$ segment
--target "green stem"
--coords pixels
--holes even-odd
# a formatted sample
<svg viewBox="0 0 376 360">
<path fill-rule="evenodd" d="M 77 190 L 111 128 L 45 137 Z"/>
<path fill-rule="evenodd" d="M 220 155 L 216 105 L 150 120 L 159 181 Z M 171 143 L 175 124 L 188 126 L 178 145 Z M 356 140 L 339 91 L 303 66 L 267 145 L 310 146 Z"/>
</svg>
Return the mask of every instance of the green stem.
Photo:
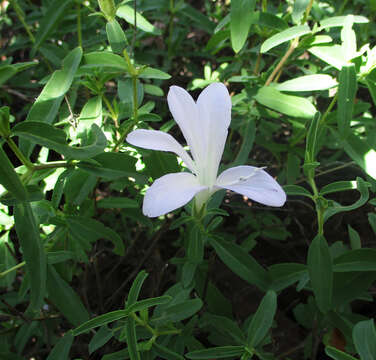
<svg viewBox="0 0 376 360">
<path fill-rule="evenodd" d="M 25 29 L 32 43 L 35 43 L 35 38 L 32 33 L 29 27 L 24 18 L 24 15 L 22 10 L 20 6 L 18 5 L 17 0 L 10 0 L 10 2 L 12 5 L 17 15 L 17 16 Z"/>
<path fill-rule="evenodd" d="M 307 20 L 310 12 L 312 8 L 314 0 L 310 0 L 309 4 L 308 4 L 306 9 L 305 12 L 304 16 L 301 23 L 302 24 L 306 23 Z"/>
<path fill-rule="evenodd" d="M 27 263 L 24 261 L 20 263 L 0 273 L 0 278 L 1 278 L 14 271 L 24 266 Z"/>
<path fill-rule="evenodd" d="M 137 79 L 137 75 L 133 75 L 132 77 L 133 91 L 133 115 L 135 126 L 138 122 L 138 104 Z"/>
<path fill-rule="evenodd" d="M 15 143 L 12 138 L 8 137 L 6 140 L 9 146 L 17 157 L 21 162 L 24 165 L 29 169 L 31 170 L 34 169 L 34 165 L 29 161 L 19 149 Z"/>
<path fill-rule="evenodd" d="M 338 97 L 338 92 L 337 92 L 330 103 L 327 109 L 321 118 L 320 121 L 319 127 L 323 125 L 326 119 L 333 107 L 337 101 Z"/>
<path fill-rule="evenodd" d="M 69 161 L 71 162 L 63 161 L 58 161 L 54 162 L 51 162 L 43 164 L 40 164 L 34 165 L 34 170 L 42 170 L 46 169 L 64 167 L 68 167 L 73 166 L 79 162 L 80 161 Z"/>
</svg>

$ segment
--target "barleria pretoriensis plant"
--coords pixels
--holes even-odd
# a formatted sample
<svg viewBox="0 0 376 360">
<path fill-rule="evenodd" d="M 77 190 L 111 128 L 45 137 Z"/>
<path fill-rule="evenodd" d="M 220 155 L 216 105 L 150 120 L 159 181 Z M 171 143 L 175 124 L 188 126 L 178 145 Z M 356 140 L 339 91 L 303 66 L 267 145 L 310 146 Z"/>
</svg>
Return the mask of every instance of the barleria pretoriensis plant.
<svg viewBox="0 0 376 360">
<path fill-rule="evenodd" d="M 104 359 L 178 359 L 300 359 L 376 360 L 376 333 L 374 323 L 374 283 L 376 279 L 376 151 L 376 49 L 372 40 L 376 33 L 374 1 L 256 0 L 201 1 L 179 0 L 0 0 L 1 57 L 0 70 L 0 359 Z"/>
</svg>

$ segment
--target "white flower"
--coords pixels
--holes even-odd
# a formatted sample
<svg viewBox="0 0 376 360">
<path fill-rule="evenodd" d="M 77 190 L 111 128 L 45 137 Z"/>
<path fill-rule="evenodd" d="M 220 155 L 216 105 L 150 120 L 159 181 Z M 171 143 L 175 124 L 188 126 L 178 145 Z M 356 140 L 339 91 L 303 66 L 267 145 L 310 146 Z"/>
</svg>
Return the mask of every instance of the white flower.
<svg viewBox="0 0 376 360">
<path fill-rule="evenodd" d="M 174 152 L 181 158 L 192 173 L 184 172 L 167 174 L 156 180 L 146 192 L 143 204 L 143 213 L 150 217 L 156 217 L 172 211 L 188 203 L 194 196 L 199 209 L 209 198 L 213 193 L 220 189 L 232 190 L 260 203 L 271 206 L 282 206 L 286 200 L 286 195 L 278 183 L 261 168 L 250 166 L 238 166 L 225 170 L 217 177 L 219 165 L 223 153 L 231 118 L 231 99 L 225 86 L 221 83 L 213 83 L 202 91 L 196 103 L 187 91 L 177 86 L 171 86 L 167 98 L 170 111 L 180 128 L 189 147 L 192 158 L 171 135 L 161 131 L 139 129 L 130 133 L 126 139 L 130 144 L 147 149 Z"/>
</svg>

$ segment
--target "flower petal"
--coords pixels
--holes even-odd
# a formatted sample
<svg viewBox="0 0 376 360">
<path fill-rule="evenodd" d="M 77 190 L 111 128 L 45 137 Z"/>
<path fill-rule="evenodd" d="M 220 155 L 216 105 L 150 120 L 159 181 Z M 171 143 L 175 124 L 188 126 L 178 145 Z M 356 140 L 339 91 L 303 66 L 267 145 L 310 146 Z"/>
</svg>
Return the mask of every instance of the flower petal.
<svg viewBox="0 0 376 360">
<path fill-rule="evenodd" d="M 192 160 L 188 154 L 184 149 L 170 134 L 161 131 L 153 130 L 149 130 L 139 129 L 135 130 L 128 134 L 126 141 L 131 144 L 139 147 L 153 150 L 166 151 L 173 152 L 180 156 L 186 165 L 191 171 L 195 173 L 195 167 Z"/>
<path fill-rule="evenodd" d="M 188 92 L 183 88 L 176 86 L 171 86 L 167 98 L 170 111 L 181 130 L 188 144 L 193 157 L 197 161 L 204 150 L 202 144 L 202 131 L 196 103 Z"/>
<path fill-rule="evenodd" d="M 210 177 L 209 182 L 214 183 L 217 176 L 218 168 L 223 152 L 231 119 L 231 99 L 227 89 L 222 83 L 212 83 L 202 91 L 198 98 L 197 103 L 200 121 L 200 136 L 204 138 L 205 147 L 204 151 L 205 163 L 201 165 L 207 168 L 206 171 L 209 177 Z"/>
<path fill-rule="evenodd" d="M 186 204 L 199 192 L 207 188 L 199 184 L 197 177 L 187 172 L 180 173 L 171 173 L 158 178 L 146 192 L 143 204 L 143 214 L 150 217 L 155 217 L 163 215 L 176 209 Z"/>
<path fill-rule="evenodd" d="M 249 166 L 238 166 L 225 170 L 218 178 L 216 184 L 219 187 L 231 190 L 246 196 L 255 201 L 270 206 L 282 206 L 286 200 L 286 194 L 278 183 L 270 175 L 260 168 Z"/>
</svg>

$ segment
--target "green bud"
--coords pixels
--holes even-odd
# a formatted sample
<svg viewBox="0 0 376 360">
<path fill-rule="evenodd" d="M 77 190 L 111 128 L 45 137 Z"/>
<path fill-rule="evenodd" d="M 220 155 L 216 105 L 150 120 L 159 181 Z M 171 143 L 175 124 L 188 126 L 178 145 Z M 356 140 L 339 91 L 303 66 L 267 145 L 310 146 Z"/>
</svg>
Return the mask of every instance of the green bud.
<svg viewBox="0 0 376 360">
<path fill-rule="evenodd" d="M 98 3 L 101 11 L 105 16 L 107 20 L 107 21 L 111 21 L 115 19 L 116 11 L 114 0 L 98 0 Z"/>
<path fill-rule="evenodd" d="M 4 137 L 9 137 L 10 133 L 11 133 L 10 130 L 9 120 L 10 114 L 9 107 L 5 106 L 0 108 L 0 135 Z"/>
</svg>

